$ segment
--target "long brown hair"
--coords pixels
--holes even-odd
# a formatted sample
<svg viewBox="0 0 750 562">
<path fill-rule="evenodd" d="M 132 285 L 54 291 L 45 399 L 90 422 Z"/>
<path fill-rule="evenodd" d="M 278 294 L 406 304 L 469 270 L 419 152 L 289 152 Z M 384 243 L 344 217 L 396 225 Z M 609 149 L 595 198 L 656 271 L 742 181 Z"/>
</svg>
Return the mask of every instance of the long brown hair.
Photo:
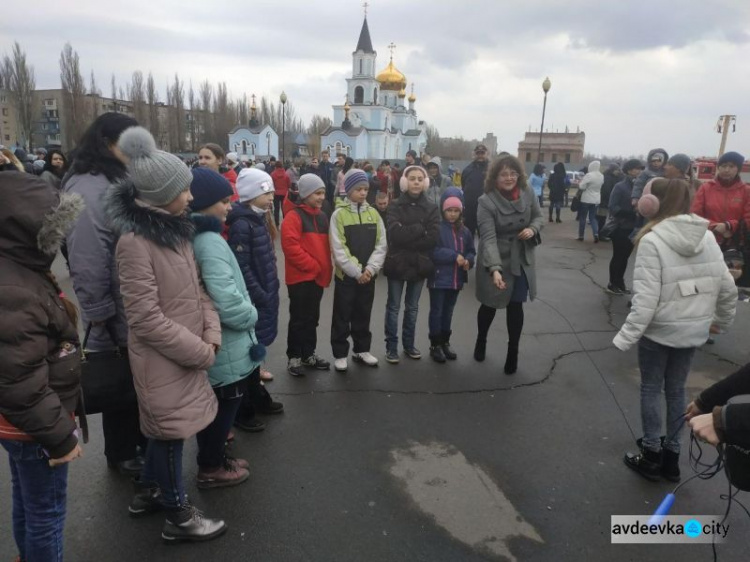
<svg viewBox="0 0 750 562">
<path fill-rule="evenodd" d="M 520 190 L 524 191 L 528 189 L 526 174 L 520 161 L 515 157 L 511 155 L 497 157 L 492 163 L 487 174 L 484 186 L 484 193 L 490 193 L 497 190 L 497 179 L 502 170 L 506 168 L 515 171 L 518 175 L 517 185 Z"/>
<path fill-rule="evenodd" d="M 78 319 L 78 311 L 76 307 L 64 294 L 60 288 L 54 275 L 50 272 L 46 272 L 46 275 L 53 285 L 63 305 L 67 315 L 71 321 L 75 329 L 77 329 Z"/>
<path fill-rule="evenodd" d="M 644 236 L 653 230 L 655 226 L 665 219 L 675 216 L 689 213 L 691 200 L 690 193 L 690 185 L 686 180 L 680 179 L 673 179 L 657 178 L 651 184 L 651 194 L 659 200 L 659 207 L 658 211 L 640 231 L 636 239 L 636 246 Z"/>
</svg>

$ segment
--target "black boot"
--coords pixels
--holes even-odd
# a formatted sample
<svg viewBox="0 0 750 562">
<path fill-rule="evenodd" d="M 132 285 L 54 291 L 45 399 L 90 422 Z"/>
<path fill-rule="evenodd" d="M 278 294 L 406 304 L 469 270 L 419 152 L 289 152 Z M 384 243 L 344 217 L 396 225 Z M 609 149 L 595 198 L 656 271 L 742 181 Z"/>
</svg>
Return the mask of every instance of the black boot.
<svg viewBox="0 0 750 562">
<path fill-rule="evenodd" d="M 443 353 L 447 360 L 457 360 L 457 355 L 451 347 L 450 344 L 450 339 L 452 332 L 448 331 L 443 333 L 442 347 Z"/>
<path fill-rule="evenodd" d="M 479 362 L 485 361 L 486 351 L 486 339 L 482 339 L 478 337 L 476 341 L 474 352 L 474 359 Z"/>
<path fill-rule="evenodd" d="M 430 336 L 431 345 L 430 350 L 430 355 L 433 360 L 439 363 L 446 363 L 446 358 L 443 351 L 442 345 L 443 341 L 441 336 Z"/>
<path fill-rule="evenodd" d="M 518 346 L 509 343 L 508 348 L 506 360 L 504 368 L 504 372 L 507 376 L 516 373 L 518 365 Z"/>
<path fill-rule="evenodd" d="M 677 483 L 681 478 L 679 466 L 679 453 L 674 452 L 667 449 L 662 449 L 661 462 L 661 476 L 667 480 Z"/>
<path fill-rule="evenodd" d="M 142 482 L 138 479 L 134 479 L 133 483 L 135 491 L 134 497 L 129 506 L 128 510 L 131 517 L 139 517 L 160 511 L 164 508 L 160 501 L 161 495 L 161 491 L 156 483 L 146 483 Z"/>
<path fill-rule="evenodd" d="M 660 452 L 651 451 L 647 449 L 643 449 L 638 453 L 626 453 L 623 459 L 625 465 L 641 475 L 645 478 L 651 481 L 656 481 L 660 480 L 661 472 L 661 456 Z"/>
</svg>

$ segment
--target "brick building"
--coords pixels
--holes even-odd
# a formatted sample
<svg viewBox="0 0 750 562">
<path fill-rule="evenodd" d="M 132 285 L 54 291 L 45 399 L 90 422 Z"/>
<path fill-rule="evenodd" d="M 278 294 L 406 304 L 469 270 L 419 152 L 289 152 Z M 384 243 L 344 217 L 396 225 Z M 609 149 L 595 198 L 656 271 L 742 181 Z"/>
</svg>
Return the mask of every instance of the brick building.
<svg viewBox="0 0 750 562">
<path fill-rule="evenodd" d="M 541 151 L 539 151 L 539 132 L 527 132 L 524 139 L 518 144 L 518 157 L 528 170 L 538 161 L 544 164 L 549 171 L 558 161 L 564 163 L 567 168 L 575 167 L 582 162 L 584 153 L 585 133 L 581 132 L 570 133 L 544 132 L 542 138 Z"/>
</svg>

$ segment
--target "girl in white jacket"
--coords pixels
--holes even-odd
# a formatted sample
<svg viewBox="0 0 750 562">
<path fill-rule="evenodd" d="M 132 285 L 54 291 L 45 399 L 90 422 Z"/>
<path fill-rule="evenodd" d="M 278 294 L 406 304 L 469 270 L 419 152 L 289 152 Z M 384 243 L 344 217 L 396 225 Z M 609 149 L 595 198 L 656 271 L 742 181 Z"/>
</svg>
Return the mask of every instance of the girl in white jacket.
<svg viewBox="0 0 750 562">
<path fill-rule="evenodd" d="M 641 414 L 643 438 L 639 440 L 640 454 L 625 454 L 624 464 L 650 480 L 659 480 L 660 476 L 676 483 L 680 478 L 679 465 L 680 433 L 686 406 L 685 384 L 695 350 L 706 342 L 709 332 L 717 333 L 733 323 L 737 296 L 737 290 L 713 235 L 708 229 L 708 221 L 689 213 L 690 195 L 688 183 L 682 180 L 657 179 L 639 201 L 638 210 L 649 222 L 639 233 L 634 275 L 632 309 L 621 329 L 612 342 L 624 352 L 637 343 L 639 364 L 641 372 Z M 662 443 L 661 389 L 665 390 L 667 410 L 667 433 Z"/>
</svg>

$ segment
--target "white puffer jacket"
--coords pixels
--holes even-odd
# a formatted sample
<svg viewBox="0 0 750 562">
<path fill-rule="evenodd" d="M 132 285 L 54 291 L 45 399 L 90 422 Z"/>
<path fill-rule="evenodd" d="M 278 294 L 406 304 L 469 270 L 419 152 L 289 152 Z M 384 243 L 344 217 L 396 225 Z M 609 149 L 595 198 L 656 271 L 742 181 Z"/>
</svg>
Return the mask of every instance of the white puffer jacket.
<svg viewBox="0 0 750 562">
<path fill-rule="evenodd" d="M 581 181 L 578 188 L 580 193 L 582 193 L 581 199 L 581 203 L 599 205 L 601 202 L 601 189 L 604 181 L 604 177 L 600 170 L 600 162 L 596 160 L 590 163 L 588 167 L 588 172 Z"/>
<path fill-rule="evenodd" d="M 707 341 L 710 327 L 713 323 L 724 330 L 734 321 L 737 298 L 737 290 L 713 234 L 707 231 L 708 221 L 692 214 L 672 217 L 662 221 L 642 238 L 638 246 L 634 274 L 632 309 L 620 331 L 612 342 L 624 352 L 644 336 L 660 344 L 674 348 L 698 347 Z"/>
</svg>

